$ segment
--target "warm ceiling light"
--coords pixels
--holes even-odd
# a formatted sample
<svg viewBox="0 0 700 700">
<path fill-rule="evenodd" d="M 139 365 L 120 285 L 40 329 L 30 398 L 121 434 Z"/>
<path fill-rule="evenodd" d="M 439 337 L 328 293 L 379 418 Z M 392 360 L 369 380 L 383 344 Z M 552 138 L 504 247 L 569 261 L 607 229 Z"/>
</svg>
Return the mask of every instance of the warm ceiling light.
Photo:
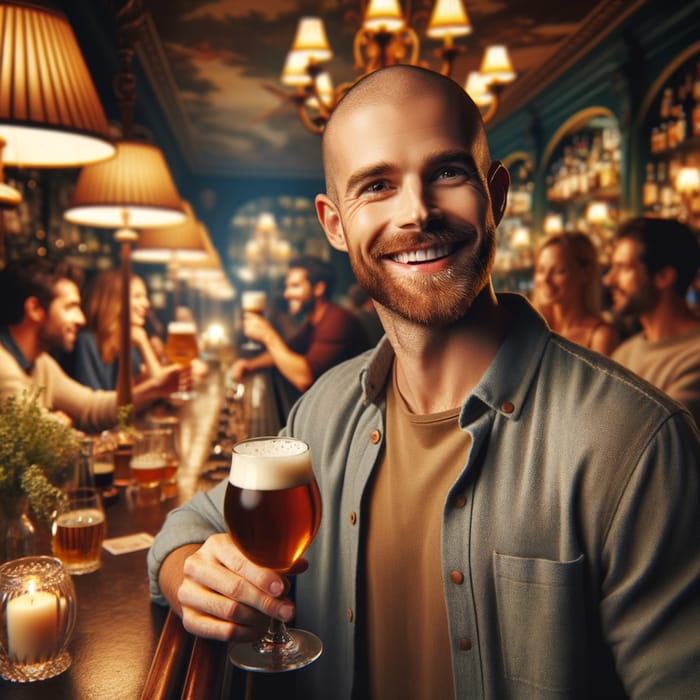
<svg viewBox="0 0 700 700">
<path fill-rule="evenodd" d="M 482 61 L 480 72 L 489 86 L 507 84 L 516 78 L 507 48 L 503 45 L 492 45 L 487 48 Z"/>
<path fill-rule="evenodd" d="M 443 39 L 448 37 L 463 36 L 472 33 L 472 28 L 467 13 L 461 0 L 437 0 L 432 12 L 426 32 L 427 36 L 432 38 Z"/>
<path fill-rule="evenodd" d="M 464 89 L 475 103 L 481 107 L 488 107 L 494 100 L 494 95 L 490 91 L 480 72 L 476 71 L 471 71 L 468 76 Z"/>
<path fill-rule="evenodd" d="M 123 140 L 117 142 L 117 152 L 114 158 L 84 167 L 79 176 L 70 205 L 64 216 L 70 222 L 83 225 L 108 228 L 126 227 L 143 228 L 181 223 L 186 217 L 181 199 L 162 153 L 156 146 L 144 142 Z"/>
<path fill-rule="evenodd" d="M 370 0 L 366 10 L 363 25 L 366 30 L 373 32 L 396 32 L 401 30 L 405 27 L 406 23 L 398 0 Z"/>
<path fill-rule="evenodd" d="M 676 179 L 676 190 L 682 194 L 691 194 L 700 190 L 700 170 L 694 166 L 684 166 L 679 169 Z"/>
<path fill-rule="evenodd" d="M 201 232 L 200 225 L 189 202 L 183 200 L 183 206 L 186 216 L 182 223 L 170 226 L 146 228 L 142 230 L 132 252 L 132 260 L 137 262 L 166 264 L 170 262 L 197 261 L 205 259 L 208 254 Z"/>
<path fill-rule="evenodd" d="M 300 51 L 290 50 L 287 55 L 281 77 L 281 80 L 284 84 L 294 86 L 305 86 L 311 84 L 313 80 L 309 75 L 306 69 L 308 62 L 308 57 L 305 53 Z"/>
<path fill-rule="evenodd" d="M 302 17 L 300 21 L 292 48 L 286 59 L 282 75 L 282 82 L 293 87 L 291 91 L 282 93 L 282 98 L 294 104 L 298 116 L 307 129 L 320 134 L 338 102 L 355 81 L 341 83 L 333 89 L 330 77 L 326 78 L 322 63 L 328 61 L 332 55 L 322 20 L 317 17 Z M 379 69 L 396 64 L 427 65 L 420 58 L 420 39 L 410 24 L 412 18 L 403 12 L 400 0 L 369 0 L 365 5 L 362 24 L 356 33 L 353 42 L 354 64 L 361 72 L 357 79 Z M 455 44 L 455 38 L 471 34 L 472 28 L 463 0 L 436 0 L 429 18 L 426 33 L 428 37 L 442 40 L 442 45 L 437 53 L 442 62 L 438 72 L 451 78 L 456 58 L 463 49 Z M 488 104 L 490 108 L 481 115 L 486 123 L 496 112 L 504 86 L 516 78 L 505 45 L 488 47 L 482 66 L 483 79 L 491 96 L 483 95 L 481 104 Z M 422 8 L 414 14 L 416 18 L 424 14 Z M 308 54 L 297 53 L 300 49 L 308 50 Z"/>
<path fill-rule="evenodd" d="M 64 15 L 52 9 L 33 3 L 16 0 L 1 0 L 0 8 L 0 135 L 6 142 L 3 157 L 4 162 L 22 167 L 74 167 L 108 158 L 114 153 L 106 117 L 71 26 Z"/>
<path fill-rule="evenodd" d="M 332 55 L 322 20 L 317 17 L 302 17 L 299 22 L 295 39 L 292 48 L 292 50 L 306 56 L 307 61 L 314 63 L 321 63 L 330 60 Z"/>
</svg>

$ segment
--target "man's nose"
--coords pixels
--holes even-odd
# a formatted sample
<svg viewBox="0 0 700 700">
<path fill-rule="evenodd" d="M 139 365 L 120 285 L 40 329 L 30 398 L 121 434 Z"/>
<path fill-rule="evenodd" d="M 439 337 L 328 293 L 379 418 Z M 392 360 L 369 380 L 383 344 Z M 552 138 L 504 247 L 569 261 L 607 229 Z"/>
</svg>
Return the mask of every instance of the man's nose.
<svg viewBox="0 0 700 700">
<path fill-rule="evenodd" d="M 415 226 L 424 227 L 430 216 L 431 206 L 427 198 L 428 194 L 422 180 L 418 177 L 412 177 L 406 179 L 401 188 L 396 222 L 399 227 L 410 226 Z"/>
</svg>

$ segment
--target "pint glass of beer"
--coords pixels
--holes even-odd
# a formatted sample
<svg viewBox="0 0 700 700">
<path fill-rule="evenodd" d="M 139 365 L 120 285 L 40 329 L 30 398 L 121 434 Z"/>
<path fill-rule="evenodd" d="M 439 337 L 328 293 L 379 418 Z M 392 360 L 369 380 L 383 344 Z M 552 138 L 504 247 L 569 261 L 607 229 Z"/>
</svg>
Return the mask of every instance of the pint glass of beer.
<svg viewBox="0 0 700 700">
<path fill-rule="evenodd" d="M 170 362 L 186 366 L 199 355 L 196 331 L 196 323 L 188 321 L 175 321 L 169 323 L 167 329 L 167 337 L 164 350 L 167 358 Z M 171 394 L 172 399 L 188 400 L 196 396 L 195 392 L 189 391 L 178 391 Z"/>
<path fill-rule="evenodd" d="M 232 539 L 248 558 L 259 565 L 283 572 L 288 571 L 312 541 L 320 525 L 321 505 L 319 491 L 314 476 L 308 444 L 300 440 L 287 437 L 258 437 L 234 444 L 230 474 L 224 501 L 224 514 Z M 284 671 L 303 667 L 317 659 L 322 650 L 322 642 L 317 636 L 304 630 L 286 628 L 282 622 L 272 620 L 266 634 L 254 644 L 230 644 L 229 659 L 236 665 L 247 670 Z"/>
<path fill-rule="evenodd" d="M 82 487 L 67 492 L 64 501 L 58 508 L 53 517 L 51 525 L 52 543 L 52 553 L 62 562 L 65 569 L 72 574 L 83 574 L 93 572 L 100 568 L 102 545 L 106 535 L 106 520 L 99 493 L 96 488 Z"/>
<path fill-rule="evenodd" d="M 130 464 L 130 471 L 132 483 L 136 490 L 137 504 L 142 505 L 147 505 L 159 502 L 161 495 L 161 483 L 164 479 L 167 459 L 168 443 L 171 433 L 166 429 L 149 429 L 140 431 L 134 442 L 133 451 Z"/>
<path fill-rule="evenodd" d="M 241 297 L 241 307 L 243 312 L 254 313 L 264 315 L 266 308 L 267 299 L 266 292 L 261 290 L 247 290 L 242 292 Z M 241 348 L 246 351 L 253 352 L 258 352 L 262 350 L 263 346 L 254 340 L 248 339 L 242 344 Z"/>
</svg>

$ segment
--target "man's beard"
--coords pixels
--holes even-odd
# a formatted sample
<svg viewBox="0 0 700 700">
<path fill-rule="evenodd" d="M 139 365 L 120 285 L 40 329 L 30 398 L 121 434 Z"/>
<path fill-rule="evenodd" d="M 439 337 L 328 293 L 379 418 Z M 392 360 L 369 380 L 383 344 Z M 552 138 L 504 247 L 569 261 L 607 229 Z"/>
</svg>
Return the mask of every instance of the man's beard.
<svg viewBox="0 0 700 700">
<path fill-rule="evenodd" d="M 359 285 L 379 304 L 411 322 L 427 326 L 448 326 L 462 318 L 488 282 L 495 255 L 496 228 L 490 227 L 485 230 L 477 248 L 459 270 L 454 267 L 433 275 L 416 274 L 411 282 L 404 276 L 399 283 L 391 276 L 382 276 L 380 265 L 369 265 L 350 252 L 350 262 Z M 422 233 L 419 239 L 421 244 L 428 242 L 435 246 L 451 243 L 467 244 L 476 239 L 476 231 L 472 226 L 461 231 L 444 229 L 438 232 Z M 379 260 L 386 246 L 378 246 L 372 253 L 372 260 Z"/>
<path fill-rule="evenodd" d="M 624 303 L 620 306 L 613 309 L 614 315 L 618 318 L 622 318 L 632 316 L 638 316 L 646 313 L 655 307 L 658 301 L 659 295 L 656 289 L 649 282 L 639 288 L 633 293 L 625 297 Z"/>
</svg>

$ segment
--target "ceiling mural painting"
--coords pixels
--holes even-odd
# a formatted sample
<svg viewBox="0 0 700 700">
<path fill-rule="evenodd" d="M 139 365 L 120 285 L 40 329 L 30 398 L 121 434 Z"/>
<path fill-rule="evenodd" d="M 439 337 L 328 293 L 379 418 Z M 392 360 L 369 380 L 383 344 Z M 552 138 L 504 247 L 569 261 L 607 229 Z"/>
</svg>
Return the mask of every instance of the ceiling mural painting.
<svg viewBox="0 0 700 700">
<path fill-rule="evenodd" d="M 152 90 L 157 96 L 192 168 L 199 173 L 256 177 L 319 177 L 320 168 L 320 138 L 302 127 L 291 101 L 283 99 L 286 89 L 279 80 L 300 16 L 322 16 L 334 56 L 328 66 L 335 84 L 356 79 L 358 73 L 353 67 L 352 45 L 354 35 L 361 23 L 363 0 L 149 0 L 144 0 L 147 16 L 138 51 Z M 465 50 L 457 57 L 453 77 L 463 85 L 468 71 L 477 69 L 486 44 L 506 43 L 519 79 L 504 92 L 504 102 L 518 83 L 531 77 L 567 43 L 598 4 L 589 0 L 573 0 L 553 6 L 548 0 L 466 0 L 465 4 L 474 33 L 456 41 Z M 411 4 L 412 25 L 421 39 L 421 59 L 432 68 L 440 67 L 435 54 L 440 44 L 423 37 L 433 0 L 414 0 Z"/>
</svg>

